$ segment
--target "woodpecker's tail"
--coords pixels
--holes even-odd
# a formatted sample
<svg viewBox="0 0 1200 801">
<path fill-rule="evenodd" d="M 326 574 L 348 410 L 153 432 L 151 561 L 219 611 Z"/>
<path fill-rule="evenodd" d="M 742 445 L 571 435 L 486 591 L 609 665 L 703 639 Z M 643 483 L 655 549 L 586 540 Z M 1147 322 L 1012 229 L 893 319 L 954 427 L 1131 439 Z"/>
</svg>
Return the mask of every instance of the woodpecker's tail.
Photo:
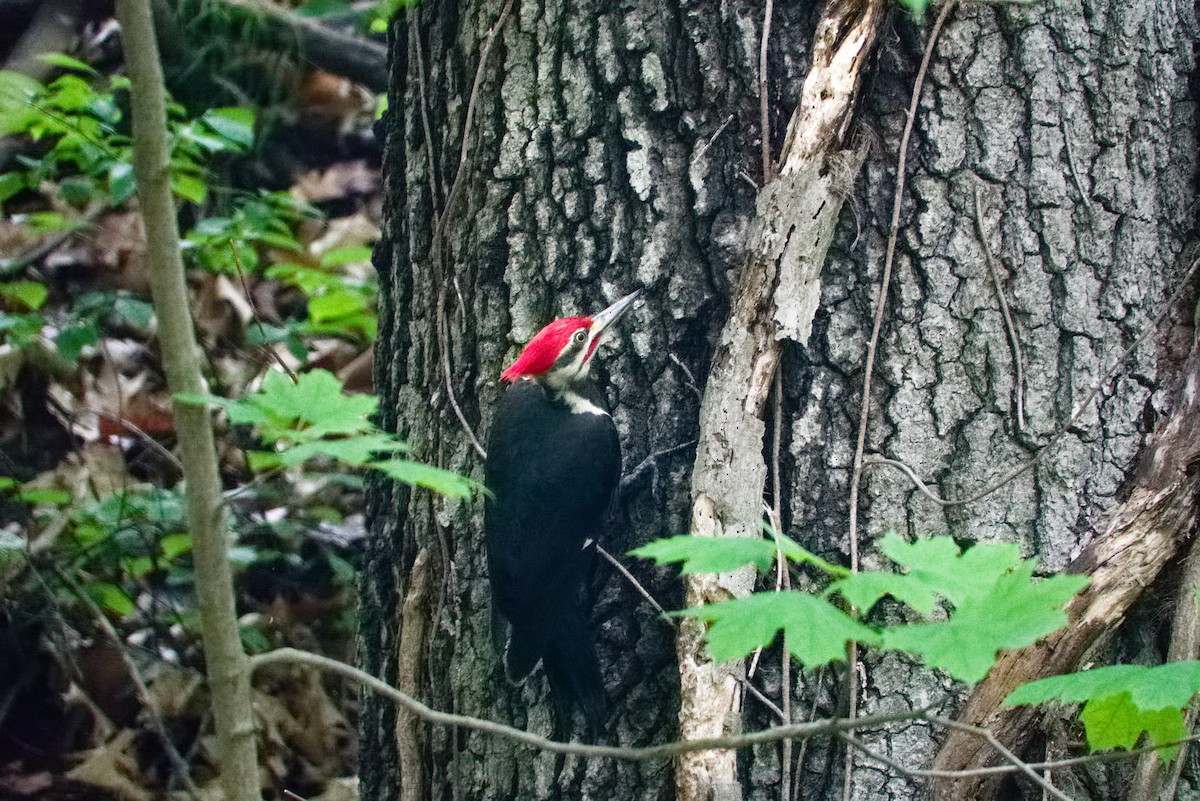
<svg viewBox="0 0 1200 801">
<path fill-rule="evenodd" d="M 583 713 L 589 728 L 595 734 L 605 730 L 607 703 L 595 646 L 583 615 L 578 609 L 570 609 L 547 628 L 535 632 L 512 626 L 503 655 L 506 678 L 518 685 L 522 684 L 541 661 L 549 683 L 561 726 L 568 730 L 572 711 L 577 705 Z"/>
<path fill-rule="evenodd" d="M 547 640 L 543 656 L 543 664 L 560 717 L 565 729 L 573 707 L 577 705 L 583 713 L 591 733 L 600 733 L 605 730 L 607 703 L 595 645 L 584 618 L 578 609 L 572 609 L 561 618 L 554 635 Z"/>
</svg>

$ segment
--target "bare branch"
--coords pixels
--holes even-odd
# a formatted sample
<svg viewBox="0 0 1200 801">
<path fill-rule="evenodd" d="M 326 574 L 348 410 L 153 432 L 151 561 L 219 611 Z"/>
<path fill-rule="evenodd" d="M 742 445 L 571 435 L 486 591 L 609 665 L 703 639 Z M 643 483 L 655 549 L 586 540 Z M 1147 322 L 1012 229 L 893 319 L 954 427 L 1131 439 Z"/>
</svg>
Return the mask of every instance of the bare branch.
<svg viewBox="0 0 1200 801">
<path fill-rule="evenodd" d="M 941 10 L 932 29 L 915 79 L 907 116 L 899 146 L 892 214 L 886 252 L 870 338 L 867 346 L 859 420 L 849 493 L 849 515 L 848 534 L 851 572 L 857 572 L 859 567 L 858 520 L 858 502 L 863 466 L 866 435 L 870 413 L 871 391 L 875 361 L 890 285 L 904 193 L 908 148 L 929 64 L 942 28 L 957 5 L 957 0 L 948 0 Z M 851 642 L 846 650 L 850 669 L 847 673 L 848 716 L 852 719 L 857 715 L 858 691 L 856 679 L 858 655 L 857 643 Z M 843 800 L 849 801 L 852 787 L 853 758 L 847 750 L 843 786 Z"/>
<path fill-rule="evenodd" d="M 995 265 L 984 228 L 980 188 L 976 185 L 974 193 L 975 219 L 976 227 L 985 258 L 985 263 L 991 278 L 1008 336 L 1013 354 L 1015 377 L 1015 385 L 1014 389 L 1016 412 L 1016 427 L 1019 432 L 1025 432 L 1024 400 L 1025 382 L 1024 378 L 1022 349 L 999 275 Z"/>
<path fill-rule="evenodd" d="M 250 657 L 250 669 L 254 671 L 272 664 L 301 663 L 353 680 L 399 704 L 415 716 L 434 724 L 458 727 L 503 737 L 515 742 L 552 753 L 637 762 L 674 757 L 685 753 L 742 748 L 785 740 L 835 735 L 840 731 L 879 726 L 895 722 L 919 719 L 943 702 L 945 698 L 919 710 L 865 717 L 856 720 L 834 719 L 785 725 L 737 736 L 691 739 L 644 747 L 626 747 L 557 741 L 500 723 L 464 715 L 435 710 L 362 670 L 330 658 L 292 648 L 282 648 Z"/>
</svg>

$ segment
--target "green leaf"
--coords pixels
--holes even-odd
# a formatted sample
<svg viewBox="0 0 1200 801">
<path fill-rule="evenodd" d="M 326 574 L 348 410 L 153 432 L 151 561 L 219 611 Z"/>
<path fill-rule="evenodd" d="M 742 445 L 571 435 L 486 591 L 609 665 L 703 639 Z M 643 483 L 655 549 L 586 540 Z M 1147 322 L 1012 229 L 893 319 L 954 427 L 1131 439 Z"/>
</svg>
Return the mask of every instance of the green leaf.
<svg viewBox="0 0 1200 801">
<path fill-rule="evenodd" d="M 20 303 L 26 310 L 35 311 L 40 309 L 48 298 L 49 292 L 44 284 L 32 281 L 16 281 L 14 282 L 0 283 L 0 297 Z"/>
<path fill-rule="evenodd" d="M 148 556 L 127 557 L 121 560 L 121 566 L 124 573 L 133 578 L 140 578 L 151 572 L 154 566 L 153 560 Z"/>
<path fill-rule="evenodd" d="M 331 373 L 325 370 L 314 370 L 299 376 L 295 383 L 280 372 L 273 371 L 268 373 L 259 392 L 249 395 L 238 401 L 218 401 L 226 410 L 232 422 L 257 426 L 261 436 L 269 441 L 288 439 L 296 442 L 317 440 L 327 436 L 355 435 L 370 432 L 374 428 L 367 418 L 375 411 L 378 401 L 376 397 L 364 395 L 352 396 L 342 395 L 342 383 Z"/>
<path fill-rule="evenodd" d="M 468 497 L 481 486 L 478 483 L 450 471 L 413 461 L 396 459 L 370 463 L 368 467 L 379 470 L 394 480 L 411 485 L 424 487 L 450 497 Z"/>
<path fill-rule="evenodd" d="M 80 320 L 72 323 L 61 330 L 55 338 L 55 344 L 60 356 L 66 360 L 73 363 L 77 361 L 83 349 L 97 342 L 99 338 L 99 330 L 94 320 Z"/>
<path fill-rule="evenodd" d="M 30 214 L 17 216 L 18 221 L 22 216 L 29 225 L 32 232 L 38 234 L 53 233 L 61 231 L 81 228 L 83 224 L 79 221 L 69 220 L 62 214 L 58 212 L 35 212 Z"/>
<path fill-rule="evenodd" d="M 371 261 L 373 249 L 368 246 L 334 248 L 320 257 L 320 267 L 327 268 L 352 263 Z"/>
<path fill-rule="evenodd" d="M 117 161 L 112 164 L 109 171 L 108 179 L 110 203 L 115 206 L 122 204 L 131 198 L 136 192 L 136 181 L 131 163 L 124 161 Z"/>
<path fill-rule="evenodd" d="M 1114 665 L 1037 680 L 1018 687 L 1005 700 L 1005 705 L 1014 706 L 1047 702 L 1068 703 L 1084 702 L 1123 692 L 1130 693 L 1132 702 L 1141 709 L 1157 709 L 1167 707 L 1184 707 L 1200 690 L 1200 660 L 1185 660 L 1154 666 L 1128 665 Z"/>
<path fill-rule="evenodd" d="M 815 555 L 782 533 L 775 532 L 772 526 L 764 524 L 763 528 L 770 540 L 777 540 L 781 551 L 788 558 L 798 564 L 809 564 L 832 576 L 847 576 L 852 574 L 847 568 L 829 562 Z"/>
<path fill-rule="evenodd" d="M 112 311 L 118 317 L 140 327 L 149 327 L 154 315 L 154 307 L 147 302 L 128 294 L 121 294 L 113 302 Z"/>
<path fill-rule="evenodd" d="M 905 603 L 921 614 L 927 616 L 935 609 L 938 594 L 936 588 L 911 575 L 877 572 L 864 572 L 851 575 L 832 583 L 826 590 L 827 595 L 838 593 L 862 613 L 867 614 L 881 598 L 889 595 Z"/>
<path fill-rule="evenodd" d="M 899 0 L 900 5 L 909 11 L 910 14 L 919 22 L 924 19 L 924 14 L 927 9 L 929 0 Z"/>
<path fill-rule="evenodd" d="M 363 465 L 372 460 L 378 453 L 390 453 L 408 451 L 407 446 L 390 435 L 379 433 L 340 439 L 328 439 L 305 443 L 290 447 L 278 453 L 279 463 L 283 466 L 294 466 L 316 456 L 323 456 L 352 465 Z"/>
<path fill-rule="evenodd" d="M 18 172 L 8 172 L 0 174 L 0 203 L 3 203 L 18 194 L 26 188 L 27 184 L 27 180 L 25 174 Z"/>
<path fill-rule="evenodd" d="M 247 149 L 253 145 L 255 116 L 252 109 L 244 107 L 223 107 L 209 110 L 200 118 L 202 122 L 225 139 L 232 143 L 239 149 Z"/>
<path fill-rule="evenodd" d="M 294 9 L 294 13 L 299 16 L 311 18 L 316 18 L 328 15 L 349 13 L 353 11 L 350 5 L 340 0 L 310 0 Z"/>
<path fill-rule="evenodd" d="M 73 496 L 69 491 L 52 488 L 30 488 L 26 487 L 19 490 L 18 497 L 23 502 L 36 505 L 57 506 L 66 506 L 72 502 Z"/>
<path fill-rule="evenodd" d="M 880 539 L 880 550 L 893 561 L 908 568 L 908 574 L 927 587 L 936 588 L 938 592 L 953 604 L 957 604 L 992 584 L 1021 562 L 1019 547 L 1014 543 L 979 543 L 961 554 L 958 544 L 950 537 L 932 537 L 908 543 L 892 531 Z"/>
<path fill-rule="evenodd" d="M 308 305 L 309 316 L 315 323 L 325 323 L 361 313 L 365 310 L 365 300 L 361 294 L 341 289 L 335 289 L 324 294 L 310 299 Z"/>
<path fill-rule="evenodd" d="M 708 537 L 681 535 L 651 542 L 629 552 L 632 556 L 654 560 L 656 564 L 682 563 L 680 571 L 682 575 L 701 573 L 722 573 L 736 570 L 748 564 L 754 564 L 760 572 L 768 570 L 776 558 L 775 544 L 763 538 L 726 536 L 718 537 Z"/>
<path fill-rule="evenodd" d="M 887 628 L 883 632 L 883 648 L 918 654 L 929 666 L 942 669 L 955 678 L 968 683 L 980 681 L 993 664 L 999 649 L 1024 647 L 1065 626 L 1067 621 L 1063 606 L 1089 582 L 1084 576 L 1062 575 L 1036 581 L 1032 580 L 1033 560 L 1020 563 L 1011 571 L 994 578 L 980 573 L 975 574 L 977 587 L 969 588 L 964 584 L 970 577 L 969 565 L 983 560 L 971 559 L 969 550 L 961 560 L 962 574 L 947 574 L 948 585 L 961 585 L 951 590 L 958 600 L 948 621 Z"/>
<path fill-rule="evenodd" d="M 1130 694 L 1126 692 L 1090 701 L 1083 708 L 1079 718 L 1084 725 L 1090 751 L 1095 751 L 1116 748 L 1133 749 L 1144 732 L 1148 733 L 1152 743 L 1159 744 L 1184 739 L 1188 733 L 1182 709 L 1175 707 L 1152 709 L 1142 709 L 1133 703 Z M 1171 762 L 1179 748 L 1174 746 L 1160 750 L 1160 757 L 1166 762 Z"/>
<path fill-rule="evenodd" d="M 8 70 L 0 70 L 0 136 L 29 132 L 30 128 L 38 122 L 41 116 L 33 106 L 32 100 L 45 91 L 45 87 L 35 79 L 24 74 Z"/>
<path fill-rule="evenodd" d="M 162 537 L 159 543 L 159 547 L 163 558 L 168 561 L 172 561 L 183 554 L 188 553 L 192 550 L 192 538 L 190 533 L 176 533 Z"/>
<path fill-rule="evenodd" d="M 37 55 L 37 59 L 45 63 L 65 69 L 78 71 L 95 76 L 100 75 L 93 67 L 80 60 L 61 53 L 45 53 Z"/>
<path fill-rule="evenodd" d="M 850 571 L 819 558 L 786 536 L 777 534 L 768 526 L 764 526 L 771 538 L 737 537 L 696 537 L 685 535 L 653 541 L 629 553 L 634 556 L 655 560 L 658 565 L 682 561 L 681 574 L 730 572 L 748 564 L 754 564 L 760 572 L 768 570 L 774 562 L 778 552 L 798 564 L 812 564 L 827 573 L 835 575 L 848 575 Z"/>
<path fill-rule="evenodd" d="M 722 603 L 686 610 L 678 614 L 698 617 L 712 624 L 706 636 L 710 653 L 715 661 L 726 661 L 741 658 L 758 648 L 769 646 L 780 631 L 784 631 L 787 650 L 805 666 L 813 667 L 844 659 L 847 644 L 852 641 L 870 644 L 879 643 L 879 635 L 875 630 L 857 622 L 823 599 L 801 592 L 758 592 L 747 597 Z"/>
<path fill-rule="evenodd" d="M 86 585 L 84 590 L 100 607 L 121 617 L 127 616 L 133 612 L 135 608 L 134 602 L 122 588 L 114 584 L 106 582 L 93 582 Z"/>
<path fill-rule="evenodd" d="M 271 642 L 261 629 L 256 626 L 250 625 L 239 625 L 239 634 L 242 645 L 245 650 L 250 653 L 259 653 L 267 651 L 272 648 Z"/>
<path fill-rule="evenodd" d="M 200 177 L 172 170 L 171 179 L 171 187 L 174 194 L 183 199 L 199 205 L 203 204 L 207 195 L 208 186 Z"/>
<path fill-rule="evenodd" d="M 95 183 L 88 176 L 72 176 L 61 180 L 58 187 L 61 197 L 68 203 L 76 207 L 83 207 L 98 194 Z"/>
</svg>

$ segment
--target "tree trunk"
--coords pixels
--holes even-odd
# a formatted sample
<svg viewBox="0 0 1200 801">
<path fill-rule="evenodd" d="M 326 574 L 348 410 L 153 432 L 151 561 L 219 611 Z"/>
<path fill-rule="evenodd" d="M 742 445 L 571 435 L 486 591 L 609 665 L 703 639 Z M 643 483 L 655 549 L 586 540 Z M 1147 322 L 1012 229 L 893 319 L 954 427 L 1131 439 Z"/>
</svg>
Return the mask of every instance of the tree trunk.
<svg viewBox="0 0 1200 801">
<path fill-rule="evenodd" d="M 590 313 L 638 286 L 648 290 L 596 370 L 612 404 L 633 481 L 606 548 L 617 555 L 649 539 L 688 530 L 692 447 L 653 457 L 696 438 L 701 395 L 744 251 L 760 175 L 756 62 L 763 8 L 744 2 L 520 2 L 512 6 L 476 82 L 476 68 L 502 6 L 497 0 L 420 5 L 395 25 L 385 164 L 388 198 L 384 240 L 377 253 L 382 295 L 377 373 L 384 425 L 395 427 L 423 458 L 479 478 L 482 463 L 458 414 L 484 443 L 503 368 L 540 325 L 566 313 Z M 908 195 L 874 384 L 867 452 L 903 460 L 944 497 L 964 498 L 1030 457 L 1070 415 L 1106 367 L 1155 317 L 1180 275 L 1174 260 L 1195 229 L 1194 7 L 1099 0 L 1022 6 L 969 5 L 954 14 L 933 60 L 911 148 Z M 897 13 L 873 79 L 864 85 L 863 126 L 877 138 L 822 273 L 823 292 L 809 344 L 783 346 L 783 520 L 787 534 L 824 556 L 846 560 L 849 481 L 865 352 L 890 217 L 897 144 L 926 29 Z M 555 733 L 540 675 L 518 690 L 505 684 L 492 646 L 480 503 L 460 503 L 379 485 L 370 494 L 374 539 L 363 581 L 363 661 L 370 672 L 413 688 L 432 706 Z M 971 506 L 942 508 L 925 499 L 896 471 L 877 467 L 866 474 L 860 503 L 861 551 L 870 567 L 875 537 L 892 528 L 914 537 L 946 533 L 971 540 L 1017 540 L 1049 570 L 1061 570 L 1107 522 L 1162 403 L 1159 387 L 1178 362 L 1167 332 L 1136 352 L 1094 406 L 1036 468 Z M 425 728 L 369 697 L 363 706 L 362 798 L 424 798 L 671 798 L 672 765 L 589 762 L 537 754 L 479 734 Z M 672 630 L 614 573 L 602 565 L 594 623 L 614 719 L 612 740 L 633 745 L 674 739 L 679 691 Z M 776 7 L 769 46 L 773 144 L 798 98 L 818 8 Z M 955 687 L 899 657 L 867 657 L 862 712 L 921 706 Z M 843 779 L 836 748 L 816 742 L 793 749 L 798 798 L 831 798 Z M 938 733 L 912 725 L 859 735 L 905 765 L 928 764 Z M 928 789 L 855 757 L 852 798 L 921 799 Z M 738 757 L 743 796 L 777 800 L 781 749 L 765 746 Z M 841 671 L 804 671 L 795 684 L 794 715 L 836 714 Z M 678 580 L 635 561 L 629 567 L 669 609 L 682 603 Z M 984 253 L 991 252 L 1023 352 L 1023 388 Z M 754 683 L 779 702 L 778 654 L 764 656 Z M 746 700 L 746 728 L 770 722 L 757 701 Z M 982 201 L 984 242 L 974 219 L 976 189 Z M 422 550 L 427 564 L 413 583 L 409 573 Z"/>
</svg>

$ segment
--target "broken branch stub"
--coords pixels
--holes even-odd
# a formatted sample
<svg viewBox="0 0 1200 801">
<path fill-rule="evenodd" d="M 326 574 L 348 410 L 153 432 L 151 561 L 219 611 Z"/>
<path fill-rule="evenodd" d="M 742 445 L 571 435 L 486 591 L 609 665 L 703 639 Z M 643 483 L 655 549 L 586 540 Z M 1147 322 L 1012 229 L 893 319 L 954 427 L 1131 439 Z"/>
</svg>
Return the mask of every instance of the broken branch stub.
<svg viewBox="0 0 1200 801">
<path fill-rule="evenodd" d="M 857 88 L 886 9 L 883 2 L 830 2 L 817 26 L 810 69 L 781 154 L 781 174 L 761 190 L 729 316 L 719 342 L 701 406 L 699 442 L 692 480 L 693 511 L 691 533 L 698 536 L 758 536 L 767 470 L 762 454 L 766 428 L 763 415 L 785 338 L 806 344 L 820 297 L 820 275 L 845 198 L 865 158 L 866 147 L 845 145 Z M 677 644 L 681 675 L 680 732 L 684 738 L 721 736 L 740 726 L 739 682 L 742 665 L 713 665 L 703 647 L 703 624 L 691 617 L 680 628 Z M 685 754 L 677 765 L 676 780 L 679 801 L 737 796 L 736 760 L 732 751 Z M 686 603 L 693 606 L 749 595 L 754 586 L 753 568 L 719 576 L 690 576 L 685 579 Z"/>
</svg>

